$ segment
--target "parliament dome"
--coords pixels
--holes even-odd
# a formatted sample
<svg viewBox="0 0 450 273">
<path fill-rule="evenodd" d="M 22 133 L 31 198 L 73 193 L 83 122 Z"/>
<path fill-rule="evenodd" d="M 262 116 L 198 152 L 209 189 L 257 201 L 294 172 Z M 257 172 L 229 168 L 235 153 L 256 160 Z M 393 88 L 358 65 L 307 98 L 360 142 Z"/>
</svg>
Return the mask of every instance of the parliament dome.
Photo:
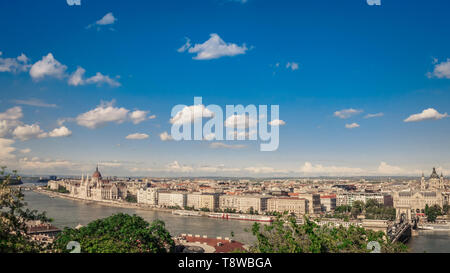
<svg viewBox="0 0 450 273">
<path fill-rule="evenodd" d="M 98 169 L 98 165 L 96 168 L 96 170 L 93 174 L 92 177 L 94 178 L 101 179 L 102 178 L 101 174 Z"/>
</svg>

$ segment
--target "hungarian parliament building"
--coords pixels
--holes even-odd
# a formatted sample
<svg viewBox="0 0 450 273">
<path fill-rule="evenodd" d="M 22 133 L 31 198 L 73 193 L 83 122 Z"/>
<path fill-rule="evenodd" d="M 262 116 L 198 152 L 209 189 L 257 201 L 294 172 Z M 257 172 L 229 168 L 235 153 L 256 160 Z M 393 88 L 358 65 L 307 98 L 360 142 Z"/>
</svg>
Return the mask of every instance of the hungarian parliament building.
<svg viewBox="0 0 450 273">
<path fill-rule="evenodd" d="M 98 165 L 95 171 L 91 177 L 82 175 L 81 180 L 73 180 L 53 181 L 49 181 L 48 184 L 49 188 L 53 190 L 58 190 L 62 186 L 68 191 L 70 196 L 78 198 L 87 200 L 102 201 L 108 200 L 115 201 L 124 200 L 127 196 L 128 192 L 127 187 L 124 183 L 120 182 L 112 182 L 106 179 L 103 179 L 101 173 L 99 172 Z"/>
</svg>

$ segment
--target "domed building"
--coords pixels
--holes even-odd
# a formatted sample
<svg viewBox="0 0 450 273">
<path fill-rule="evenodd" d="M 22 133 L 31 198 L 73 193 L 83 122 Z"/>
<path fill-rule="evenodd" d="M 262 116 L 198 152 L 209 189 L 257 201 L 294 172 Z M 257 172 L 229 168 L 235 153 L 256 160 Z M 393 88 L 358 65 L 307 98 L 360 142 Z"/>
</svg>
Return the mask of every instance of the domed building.
<svg viewBox="0 0 450 273">
<path fill-rule="evenodd" d="M 73 195 L 79 198 L 99 201 L 104 200 L 118 200 L 126 197 L 126 188 L 120 186 L 107 180 L 104 180 L 99 170 L 97 166 L 91 177 L 82 175 L 82 177 L 79 186 L 73 190 Z"/>
<path fill-rule="evenodd" d="M 98 181 L 102 180 L 102 176 L 98 169 L 98 164 L 95 171 L 92 175 L 92 178 Z"/>
<path fill-rule="evenodd" d="M 445 189 L 444 182 L 444 178 L 442 172 L 440 176 L 437 173 L 435 168 L 434 167 L 431 175 L 427 182 L 425 179 L 424 174 L 422 174 L 421 183 L 421 190 L 443 190 Z"/>
<path fill-rule="evenodd" d="M 429 178 L 426 180 L 423 173 L 420 182 L 420 189 L 419 187 L 404 191 L 398 191 L 393 193 L 394 201 L 394 206 L 396 209 L 397 218 L 404 214 L 408 220 L 418 216 L 424 216 L 425 207 L 437 205 L 442 208 L 444 205 L 448 205 L 450 202 L 450 192 L 446 191 L 443 174 L 439 175 L 434 167 Z"/>
</svg>

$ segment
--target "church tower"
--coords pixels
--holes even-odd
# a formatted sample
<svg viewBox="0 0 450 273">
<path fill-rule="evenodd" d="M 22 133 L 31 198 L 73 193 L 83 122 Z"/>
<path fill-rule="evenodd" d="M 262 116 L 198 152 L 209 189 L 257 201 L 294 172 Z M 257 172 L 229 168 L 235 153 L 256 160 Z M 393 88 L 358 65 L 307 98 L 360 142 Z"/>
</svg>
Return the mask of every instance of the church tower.
<svg viewBox="0 0 450 273">
<path fill-rule="evenodd" d="M 424 173 L 422 173 L 421 182 L 420 184 L 421 188 L 422 191 L 426 190 L 427 187 L 424 175 Z"/>
</svg>

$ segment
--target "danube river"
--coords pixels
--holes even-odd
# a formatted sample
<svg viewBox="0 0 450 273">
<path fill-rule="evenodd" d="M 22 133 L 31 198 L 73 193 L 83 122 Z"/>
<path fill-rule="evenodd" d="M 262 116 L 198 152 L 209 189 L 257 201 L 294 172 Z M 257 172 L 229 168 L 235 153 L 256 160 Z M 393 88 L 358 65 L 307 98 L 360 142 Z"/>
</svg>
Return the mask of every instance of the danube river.
<svg viewBox="0 0 450 273">
<path fill-rule="evenodd" d="M 117 213 L 137 214 L 149 222 L 154 220 L 159 219 L 165 222 L 167 228 L 172 235 L 178 235 L 182 233 L 205 235 L 212 237 L 220 236 L 225 237 L 230 237 L 233 231 L 236 240 L 248 244 L 255 240 L 253 235 L 245 230 L 251 230 L 252 222 L 233 220 L 225 220 L 202 217 L 179 216 L 164 212 L 143 210 L 139 209 L 119 208 L 101 205 L 93 203 L 56 198 L 52 198 L 46 195 L 31 191 L 25 191 L 25 200 L 30 208 L 40 211 L 46 211 L 48 216 L 53 219 L 53 224 L 60 228 L 77 226 L 78 224 L 85 225 L 94 220 L 107 217 Z M 441 252 L 450 253 L 450 231 L 424 231 L 419 233 L 421 235 L 411 238 L 408 244 L 411 252 L 420 253 L 425 252 L 432 253 Z"/>
<path fill-rule="evenodd" d="M 40 212 L 46 211 L 48 217 L 53 219 L 53 224 L 60 228 L 69 227 L 73 228 L 80 224 L 85 226 L 90 222 L 101 218 L 105 218 L 117 213 L 135 214 L 142 217 L 149 222 L 159 219 L 165 222 L 166 227 L 172 235 L 179 235 L 183 233 L 197 235 L 206 235 L 209 237 L 230 237 L 233 231 L 235 240 L 245 243 L 250 243 L 254 241 L 254 237 L 251 233 L 251 229 L 253 222 L 248 221 L 224 220 L 205 217 L 187 216 L 183 216 L 173 215 L 167 212 L 154 211 L 130 208 L 120 208 L 105 206 L 99 204 L 58 198 L 52 198 L 44 194 L 31 191 L 24 191 L 25 195 L 25 199 L 30 209 L 34 209 Z"/>
</svg>

